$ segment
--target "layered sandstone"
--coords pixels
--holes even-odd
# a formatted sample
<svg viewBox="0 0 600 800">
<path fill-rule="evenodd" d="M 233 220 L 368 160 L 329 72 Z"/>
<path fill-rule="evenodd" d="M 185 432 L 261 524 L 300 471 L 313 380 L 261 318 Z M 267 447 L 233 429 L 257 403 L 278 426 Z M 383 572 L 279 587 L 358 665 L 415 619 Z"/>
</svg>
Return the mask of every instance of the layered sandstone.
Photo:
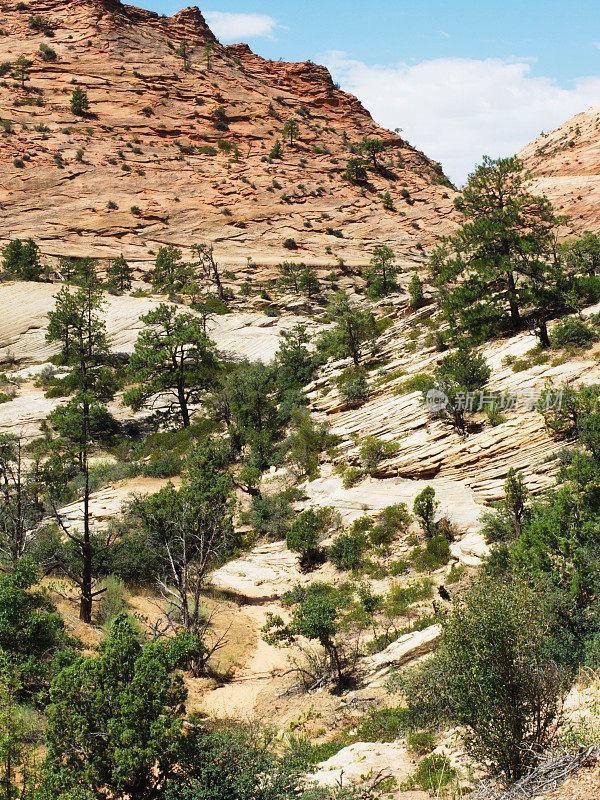
<svg viewBox="0 0 600 800">
<path fill-rule="evenodd" d="M 558 212 L 569 216 L 569 224 L 574 232 L 600 231 L 600 104 L 579 114 L 549 133 L 544 133 L 521 151 L 519 155 L 533 175 L 533 187 L 536 192 L 546 195 L 552 202 Z"/>
<path fill-rule="evenodd" d="M 48 255 L 112 257 L 121 252 L 140 269 L 151 266 L 159 247 L 169 242 L 185 248 L 196 242 L 213 242 L 218 255 L 232 264 L 245 264 L 248 257 L 269 265 L 291 255 L 283 242 L 295 240 L 294 259 L 326 264 L 340 258 L 352 263 L 364 262 L 375 244 L 389 244 L 399 253 L 418 260 L 435 237 L 452 227 L 452 191 L 439 166 L 396 135 L 378 127 L 357 99 L 337 88 L 327 70 L 310 62 L 296 64 L 263 60 L 245 45 L 221 46 L 195 7 L 169 18 L 121 4 L 118 0 L 31 0 L 24 11 L 18 2 L 3 2 L 0 14 L 0 62 L 9 65 L 0 87 L 0 115 L 5 131 L 0 152 L 0 241 L 32 235 Z M 365 186 L 351 185 L 343 176 L 353 146 L 365 136 L 378 137 L 386 144 L 377 169 L 371 168 Z M 91 112 L 84 118 L 70 113 L 71 94 L 78 85 L 88 92 Z M 24 91 L 8 69 L 21 54 L 33 62 Z M 298 119 L 299 139 L 283 144 L 282 128 L 290 116 Z M 50 35 L 30 28 L 31 15 L 39 15 L 50 25 Z M 189 71 L 176 51 L 183 39 L 189 43 Z M 284 157 L 270 160 L 271 147 L 280 138 Z M 46 43 L 56 54 L 55 60 L 43 60 L 39 46 Z M 388 191 L 395 210 L 384 210 L 381 198 Z M 210 46 L 210 70 L 205 47 Z"/>
</svg>

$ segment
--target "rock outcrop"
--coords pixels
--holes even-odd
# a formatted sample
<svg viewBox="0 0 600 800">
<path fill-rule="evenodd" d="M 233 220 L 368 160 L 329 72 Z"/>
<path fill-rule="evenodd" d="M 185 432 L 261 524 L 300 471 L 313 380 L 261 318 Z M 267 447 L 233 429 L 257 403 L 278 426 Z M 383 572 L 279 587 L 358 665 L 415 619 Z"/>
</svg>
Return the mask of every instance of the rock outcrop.
<svg viewBox="0 0 600 800">
<path fill-rule="evenodd" d="M 341 257 L 348 263 L 365 262 L 374 244 L 388 244 L 409 258 L 422 259 L 422 249 L 453 225 L 452 188 L 437 164 L 393 133 L 379 128 L 358 100 L 337 88 L 327 70 L 310 62 L 295 64 L 263 60 L 245 45 L 221 46 L 195 7 L 167 18 L 111 0 L 31 0 L 26 7 L 16 2 L 2 3 L 0 47 L 0 117 L 4 131 L 0 162 L 0 241 L 32 235 L 47 255 L 112 257 L 122 252 L 142 272 L 152 264 L 159 246 L 170 243 L 186 248 L 195 242 L 214 242 L 217 254 L 232 264 L 244 264 L 250 255 L 257 263 L 278 263 L 293 251 L 295 259 L 325 264 Z M 386 146 L 364 184 L 352 185 L 343 175 L 356 143 L 366 136 L 379 138 Z M 91 108 L 83 117 L 70 111 L 71 94 L 77 86 L 87 91 Z M 23 82 L 12 74 L 14 63 L 21 54 L 32 62 Z M 293 144 L 281 134 L 285 123 L 294 116 L 300 128 Z M 189 47 L 189 66 L 177 52 L 184 39 Z M 283 144 L 281 158 L 269 157 L 277 139 Z M 383 209 L 382 195 L 389 192 L 395 210 Z"/>
<path fill-rule="evenodd" d="M 579 114 L 549 133 L 544 133 L 521 151 L 519 155 L 533 175 L 533 190 L 546 196 L 552 201 L 558 213 L 570 216 L 569 224 L 575 232 L 600 231 L 600 104 Z"/>
</svg>

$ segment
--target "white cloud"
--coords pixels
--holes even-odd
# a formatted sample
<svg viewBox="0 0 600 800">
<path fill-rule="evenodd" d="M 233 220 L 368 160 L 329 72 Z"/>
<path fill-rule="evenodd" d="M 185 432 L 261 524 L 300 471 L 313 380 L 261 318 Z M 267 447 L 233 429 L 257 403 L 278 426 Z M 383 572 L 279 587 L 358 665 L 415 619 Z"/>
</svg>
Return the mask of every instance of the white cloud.
<svg viewBox="0 0 600 800">
<path fill-rule="evenodd" d="M 426 61 L 413 65 L 371 66 L 349 58 L 344 52 L 332 51 L 322 58 L 342 87 L 358 96 L 379 123 L 390 129 L 401 127 L 405 138 L 432 158 L 440 161 L 450 178 L 460 185 L 484 154 L 497 157 L 516 153 L 543 130 L 549 131 L 566 121 L 572 116 L 600 102 L 600 75 L 577 79 L 572 88 L 564 88 L 550 78 L 531 76 L 531 63 L 524 59 L 493 59 L 443 58 Z"/>
<path fill-rule="evenodd" d="M 275 19 L 267 15 L 236 13 L 213 11 L 207 11 L 204 15 L 209 26 L 218 39 L 225 42 L 237 42 L 256 37 L 272 37 L 275 29 L 279 27 Z"/>
</svg>

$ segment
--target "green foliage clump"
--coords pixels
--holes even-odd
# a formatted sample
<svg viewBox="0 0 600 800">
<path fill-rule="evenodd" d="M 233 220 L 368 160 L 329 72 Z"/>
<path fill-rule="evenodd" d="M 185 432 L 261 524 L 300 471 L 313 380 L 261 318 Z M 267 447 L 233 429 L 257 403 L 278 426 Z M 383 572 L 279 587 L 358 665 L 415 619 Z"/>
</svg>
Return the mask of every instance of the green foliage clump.
<svg viewBox="0 0 600 800">
<path fill-rule="evenodd" d="M 397 442 L 383 440 L 373 436 L 367 436 L 361 442 L 359 446 L 359 456 L 361 465 L 368 475 L 374 475 L 380 463 L 384 460 L 393 456 L 398 452 L 399 446 Z"/>
<path fill-rule="evenodd" d="M 375 516 L 374 524 L 371 528 L 369 535 L 371 543 L 375 546 L 384 547 L 388 546 L 400 533 L 405 533 L 410 522 L 410 517 L 405 503 L 398 503 L 386 507 Z"/>
<path fill-rule="evenodd" d="M 373 345 L 379 333 L 378 325 L 371 311 L 351 305 L 347 294 L 342 290 L 333 295 L 328 306 L 328 318 L 333 324 L 333 328 L 322 334 L 317 341 L 317 347 L 326 357 L 343 358 L 351 357 L 356 368 L 360 368 L 366 350 Z"/>
<path fill-rule="evenodd" d="M 70 104 L 71 113 L 78 116 L 85 116 L 89 111 L 90 105 L 87 93 L 83 88 L 78 86 L 73 91 Z"/>
<path fill-rule="evenodd" d="M 31 563 L 20 560 L 12 571 L 0 572 L 0 649 L 17 676 L 23 692 L 30 695 L 42 689 L 57 670 L 71 659 L 76 642 L 67 635 L 64 623 L 45 591 L 33 588 L 38 578 L 37 572 Z"/>
<path fill-rule="evenodd" d="M 554 256 L 554 230 L 559 222 L 548 199 L 530 194 L 523 163 L 516 157 L 493 160 L 486 157 L 471 175 L 461 195 L 455 199 L 454 205 L 465 221 L 461 228 L 435 251 L 430 262 L 435 282 L 440 290 L 442 310 L 448 322 L 478 342 L 507 331 L 515 332 L 521 329 L 523 310 L 534 308 L 533 320 L 542 346 L 549 346 L 547 323 L 549 316 L 564 306 L 564 299 L 570 280 Z"/>
<path fill-rule="evenodd" d="M 415 499 L 413 505 L 413 512 L 417 518 L 425 533 L 429 537 L 433 536 L 435 529 L 434 520 L 440 504 L 435 498 L 435 491 L 432 486 L 427 486 Z"/>
<path fill-rule="evenodd" d="M 456 771 L 447 757 L 442 754 L 433 754 L 422 759 L 413 775 L 407 783 L 411 786 L 419 786 L 423 791 L 430 792 L 439 792 L 440 788 L 444 787 L 454 779 Z"/>
<path fill-rule="evenodd" d="M 359 184 L 365 182 L 367 179 L 367 171 L 365 163 L 362 158 L 357 157 L 353 157 L 348 160 L 346 168 L 344 172 L 344 179 L 353 184 Z"/>
<path fill-rule="evenodd" d="M 293 496 L 292 492 L 287 490 L 270 495 L 262 494 L 253 496 L 251 510 L 244 517 L 258 533 L 277 539 L 284 539 L 289 531 L 294 519 L 294 512 L 290 502 Z"/>
<path fill-rule="evenodd" d="M 283 148 L 280 140 L 276 138 L 275 142 L 270 151 L 269 157 L 272 159 L 279 159 L 283 157 Z"/>
<path fill-rule="evenodd" d="M 555 325 L 550 334 L 550 341 L 553 348 L 574 347 L 588 348 L 598 337 L 598 336 L 591 327 L 578 317 L 565 317 Z"/>
<path fill-rule="evenodd" d="M 130 379 L 136 385 L 125 393 L 124 402 L 136 410 L 141 409 L 150 397 L 160 395 L 167 405 L 161 412 L 162 417 L 179 416 L 184 428 L 191 425 L 190 404 L 194 403 L 215 385 L 220 366 L 214 344 L 207 336 L 200 320 L 191 314 L 184 312 L 179 313 L 176 306 L 162 304 L 140 318 L 146 327 L 138 336 L 129 364 L 128 371 Z"/>
<path fill-rule="evenodd" d="M 451 555 L 449 544 L 445 536 L 439 535 L 428 539 L 424 548 L 418 547 L 414 548 L 410 555 L 410 560 L 415 569 L 421 572 L 433 571 L 448 564 Z"/>
<path fill-rule="evenodd" d="M 359 404 L 367 399 L 370 391 L 365 371 L 359 368 L 353 367 L 345 370 L 336 378 L 336 385 L 341 396 L 348 405 L 355 405 Z"/>
<path fill-rule="evenodd" d="M 36 243 L 31 238 L 25 241 L 19 239 L 15 239 L 9 242 L 2 251 L 2 266 L 6 276 L 15 279 L 29 281 L 40 281 L 45 272 L 45 269 L 40 262 L 40 252 Z"/>
<path fill-rule="evenodd" d="M 286 536 L 287 549 L 300 554 L 300 565 L 305 569 L 309 569 L 319 561 L 321 554 L 319 547 L 319 538 L 332 523 L 332 510 L 328 508 L 314 509 L 310 508 L 300 513 L 290 528 Z"/>
<path fill-rule="evenodd" d="M 122 293 L 131 289 L 133 273 L 133 269 L 124 258 L 123 253 L 121 255 L 112 260 L 107 269 L 107 283 Z"/>
<path fill-rule="evenodd" d="M 367 542 L 364 534 L 358 533 L 342 534 L 335 538 L 329 550 L 329 560 L 340 570 L 354 570 L 359 568 L 361 564 L 363 555 L 367 546 Z"/>
<path fill-rule="evenodd" d="M 415 271 L 409 283 L 408 288 L 411 308 L 418 309 L 424 305 L 424 301 L 423 283 L 418 275 Z"/>
<path fill-rule="evenodd" d="M 395 279 L 399 270 L 395 263 L 395 254 L 393 250 L 387 246 L 379 246 L 374 249 L 372 257 L 370 261 L 370 266 L 366 269 L 364 274 L 368 284 L 368 295 L 373 299 L 384 297 L 398 290 L 398 285 Z"/>
<path fill-rule="evenodd" d="M 491 371 L 484 356 L 472 350 L 469 346 L 462 342 L 456 351 L 444 357 L 434 372 L 433 379 L 423 388 L 423 398 L 433 415 L 448 422 L 460 433 L 464 433 L 467 427 L 466 413 L 477 409 L 477 390 L 481 389 L 490 377 Z"/>
</svg>

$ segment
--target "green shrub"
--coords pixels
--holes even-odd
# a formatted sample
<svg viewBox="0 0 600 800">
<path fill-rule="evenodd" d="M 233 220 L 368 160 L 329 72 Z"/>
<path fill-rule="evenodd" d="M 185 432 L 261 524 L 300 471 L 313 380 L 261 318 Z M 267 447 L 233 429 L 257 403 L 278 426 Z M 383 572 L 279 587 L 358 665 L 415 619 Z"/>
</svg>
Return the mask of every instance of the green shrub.
<svg viewBox="0 0 600 800">
<path fill-rule="evenodd" d="M 342 480 L 344 488 L 348 489 L 357 484 L 364 476 L 364 471 L 357 467 L 348 466 L 344 471 Z"/>
<path fill-rule="evenodd" d="M 161 478 L 169 478 L 180 474 L 183 468 L 183 463 L 182 458 L 172 453 L 163 453 L 143 466 L 143 474 L 148 477 Z"/>
<path fill-rule="evenodd" d="M 412 731 L 408 733 L 407 742 L 407 747 L 418 755 L 425 755 L 431 752 L 436 747 L 436 737 L 431 731 Z"/>
<path fill-rule="evenodd" d="M 351 533 L 349 534 L 342 534 L 334 540 L 329 551 L 329 560 L 340 570 L 346 570 L 348 571 L 356 569 L 360 566 L 363 554 L 366 548 L 366 540 L 364 535 L 359 533 Z"/>
<path fill-rule="evenodd" d="M 258 533 L 269 536 L 275 539 L 284 539 L 289 531 L 294 518 L 294 511 L 289 501 L 294 495 L 289 491 L 283 491 L 270 495 L 263 494 L 253 497 L 251 510 L 244 517 Z"/>
<path fill-rule="evenodd" d="M 410 556 L 410 560 L 416 570 L 423 572 L 435 570 L 449 563 L 451 554 L 449 544 L 445 536 L 435 536 L 427 541 L 425 548 L 419 547 L 414 548 Z"/>
<path fill-rule="evenodd" d="M 365 400 L 368 396 L 369 392 L 369 388 L 365 374 L 362 370 L 354 368 L 350 368 L 343 371 L 336 380 L 337 387 L 340 394 L 345 401 L 350 404 L 355 404 Z"/>
<path fill-rule="evenodd" d="M 377 516 L 374 524 L 370 531 L 369 536 L 371 543 L 375 546 L 384 547 L 388 546 L 399 533 L 406 531 L 410 521 L 410 517 L 405 503 L 397 503 L 383 509 Z"/>
<path fill-rule="evenodd" d="M 85 116 L 90 107 L 88 96 L 86 91 L 80 87 L 77 87 L 72 94 L 70 106 L 71 113 L 78 116 Z"/>
<path fill-rule="evenodd" d="M 99 625 L 108 629 L 115 618 L 127 609 L 127 603 L 124 596 L 124 584 L 123 580 L 113 575 L 109 575 L 102 581 L 102 589 L 104 590 L 96 607 L 96 621 Z"/>
<path fill-rule="evenodd" d="M 424 758 L 420 763 L 414 774 L 408 783 L 413 786 L 420 786 L 423 791 L 435 793 L 439 792 L 440 788 L 445 786 L 452 781 L 456 774 L 456 770 L 452 766 L 448 758 L 441 754 L 433 754 Z"/>
<path fill-rule="evenodd" d="M 123 533 L 118 530 L 119 537 L 106 553 L 104 561 L 103 570 L 121 580 L 128 586 L 141 587 L 156 587 L 156 582 L 164 570 L 164 564 L 158 549 L 153 541 L 146 535 L 136 530 Z"/>
<path fill-rule="evenodd" d="M 382 461 L 396 454 L 399 448 L 398 443 L 383 440 L 373 436 L 369 436 L 362 440 L 359 449 L 359 455 L 361 464 L 367 473 L 372 475 Z"/>
<path fill-rule="evenodd" d="M 423 305 L 424 301 L 423 284 L 418 274 L 415 272 L 412 277 L 408 287 L 410 302 L 410 306 L 415 309 L 419 309 Z"/>
<path fill-rule="evenodd" d="M 423 530 L 428 537 L 432 536 L 434 532 L 434 519 L 440 504 L 435 497 L 435 491 L 432 486 L 427 486 L 415 499 L 413 505 L 413 512 L 417 518 Z"/>
<path fill-rule="evenodd" d="M 309 568 L 318 562 L 322 556 L 318 545 L 319 537 L 330 525 L 332 520 L 332 511 L 328 508 L 320 508 L 314 509 L 310 508 L 302 512 L 291 526 L 286 536 L 286 543 L 289 550 L 300 554 L 300 563 L 303 568 Z"/>
<path fill-rule="evenodd" d="M 411 726 L 411 713 L 407 707 L 385 707 L 378 709 L 373 709 L 366 718 L 361 721 L 357 728 L 357 740 L 365 742 L 393 742 L 408 731 Z"/>
<path fill-rule="evenodd" d="M 594 340 L 598 339 L 597 335 L 588 324 L 578 317 L 566 317 L 555 325 L 550 335 L 551 344 L 553 348 L 572 347 L 589 347 Z"/>
<path fill-rule="evenodd" d="M 39 46 L 40 55 L 42 59 L 47 62 L 56 60 L 56 53 L 54 49 L 50 47 L 45 43 L 41 43 Z"/>
</svg>

